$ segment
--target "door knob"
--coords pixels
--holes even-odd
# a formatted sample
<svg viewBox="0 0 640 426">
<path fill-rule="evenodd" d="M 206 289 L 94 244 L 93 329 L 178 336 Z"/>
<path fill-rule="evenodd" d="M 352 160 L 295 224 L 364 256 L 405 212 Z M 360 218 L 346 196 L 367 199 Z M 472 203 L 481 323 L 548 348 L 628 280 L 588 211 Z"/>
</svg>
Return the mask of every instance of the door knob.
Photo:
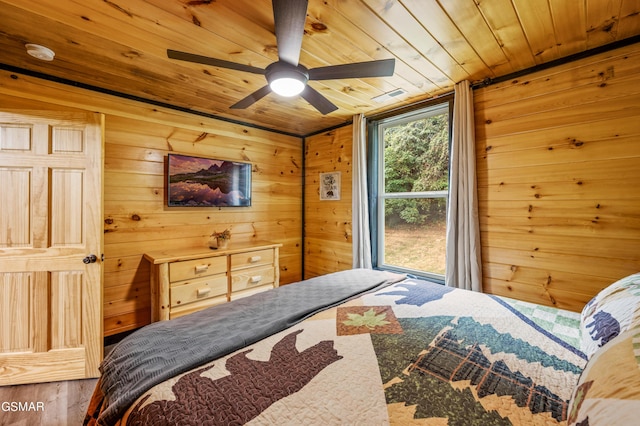
<svg viewBox="0 0 640 426">
<path fill-rule="evenodd" d="M 83 263 L 87 264 L 94 263 L 97 261 L 97 256 L 93 254 L 90 254 L 83 259 Z"/>
</svg>

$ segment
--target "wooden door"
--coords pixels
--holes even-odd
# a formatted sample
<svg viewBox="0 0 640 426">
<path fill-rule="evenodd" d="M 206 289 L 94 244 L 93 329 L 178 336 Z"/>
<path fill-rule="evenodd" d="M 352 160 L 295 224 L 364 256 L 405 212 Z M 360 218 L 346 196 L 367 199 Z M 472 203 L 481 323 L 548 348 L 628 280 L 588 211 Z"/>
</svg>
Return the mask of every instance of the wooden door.
<svg viewBox="0 0 640 426">
<path fill-rule="evenodd" d="M 102 357 L 102 228 L 103 118 L 100 114 L 41 111 L 0 111 L 0 385 L 42 382 L 97 377 L 99 363 Z"/>
</svg>

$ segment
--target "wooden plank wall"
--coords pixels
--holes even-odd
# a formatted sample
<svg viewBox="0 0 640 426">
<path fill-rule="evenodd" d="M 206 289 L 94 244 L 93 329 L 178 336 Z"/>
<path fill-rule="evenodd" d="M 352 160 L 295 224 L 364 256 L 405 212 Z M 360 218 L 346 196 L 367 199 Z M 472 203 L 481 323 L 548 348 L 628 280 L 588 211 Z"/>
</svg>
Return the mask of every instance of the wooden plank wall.
<svg viewBox="0 0 640 426">
<path fill-rule="evenodd" d="M 328 273 L 352 268 L 352 161 L 352 139 L 353 127 L 348 125 L 334 130 L 305 138 L 305 185 L 304 230 L 305 236 L 304 251 L 304 271 L 305 279 Z M 319 173 L 341 171 L 341 193 L 340 200 L 320 200 L 320 192 Z"/>
<path fill-rule="evenodd" d="M 205 132 L 182 128 L 178 125 L 148 123 L 138 120 L 109 115 L 106 120 L 105 171 L 105 265 L 104 288 L 105 295 L 104 316 L 106 334 L 124 331 L 148 322 L 150 297 L 148 292 L 149 264 L 141 258 L 144 252 L 165 246 L 178 247 L 206 247 L 209 236 L 212 232 L 231 228 L 232 235 L 231 244 L 235 241 L 267 240 L 283 243 L 280 253 L 281 282 L 284 284 L 300 280 L 302 276 L 301 254 L 302 234 L 302 139 L 226 123 L 217 123 Z M 170 208 L 166 206 L 165 181 L 166 155 L 170 152 L 248 162 L 253 163 L 252 184 L 252 206 L 247 208 Z"/>
<path fill-rule="evenodd" d="M 640 269 L 640 46 L 634 45 L 574 62 L 474 91 L 476 124 L 478 183 L 485 292 L 578 311 L 600 290 L 617 279 Z M 351 199 L 345 200 L 345 176 L 350 178 L 351 136 L 353 129 L 349 126 L 307 138 L 305 153 L 306 166 L 305 209 L 305 278 L 351 268 Z M 341 170 L 343 178 L 342 201 L 319 201 L 318 172 Z"/>
<path fill-rule="evenodd" d="M 578 311 L 600 290 L 617 279 L 640 270 L 640 45 L 636 44 L 474 91 L 478 182 L 484 291 Z"/>
<path fill-rule="evenodd" d="M 149 266 L 142 258 L 143 252 L 165 246 L 205 246 L 211 232 L 232 226 L 232 241 L 270 240 L 284 244 L 280 251 L 280 275 L 282 285 L 302 279 L 302 181 L 303 139 L 236 124 L 138 103 L 12 73 L 0 72 L 0 105 L 5 108 L 96 111 L 105 113 L 104 230 L 104 332 L 107 336 L 141 327 L 149 322 Z M 170 152 L 225 158 L 253 163 L 253 205 L 249 208 L 217 209 L 166 208 L 164 179 L 165 157 Z"/>
</svg>

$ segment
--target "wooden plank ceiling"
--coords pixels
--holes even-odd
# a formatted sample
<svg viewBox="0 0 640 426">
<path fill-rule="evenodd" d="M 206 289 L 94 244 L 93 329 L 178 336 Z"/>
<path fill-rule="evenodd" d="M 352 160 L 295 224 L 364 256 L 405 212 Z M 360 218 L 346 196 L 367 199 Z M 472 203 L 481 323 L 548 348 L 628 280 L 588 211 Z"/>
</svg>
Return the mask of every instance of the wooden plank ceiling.
<svg viewBox="0 0 640 426">
<path fill-rule="evenodd" d="M 391 77 L 309 82 L 312 86 L 338 106 L 338 110 L 324 116 L 300 98 L 281 98 L 272 93 L 245 110 L 232 110 L 228 107 L 266 84 L 264 76 L 168 59 L 166 49 L 174 49 L 264 68 L 278 59 L 271 0 L 0 0 L 0 62 L 7 69 L 19 68 L 150 100 L 299 135 L 304 135 L 345 123 L 355 114 L 378 112 L 452 91 L 454 83 L 465 79 L 475 82 L 506 75 L 575 54 L 637 36 L 640 32 L 640 0 L 310 0 L 299 62 L 308 68 L 390 58 L 396 59 L 395 74 Z M 37 43 L 53 49 L 57 55 L 52 62 L 41 61 L 26 55 L 24 43 Z M 401 88 L 407 93 L 378 104 L 372 98 Z"/>
</svg>

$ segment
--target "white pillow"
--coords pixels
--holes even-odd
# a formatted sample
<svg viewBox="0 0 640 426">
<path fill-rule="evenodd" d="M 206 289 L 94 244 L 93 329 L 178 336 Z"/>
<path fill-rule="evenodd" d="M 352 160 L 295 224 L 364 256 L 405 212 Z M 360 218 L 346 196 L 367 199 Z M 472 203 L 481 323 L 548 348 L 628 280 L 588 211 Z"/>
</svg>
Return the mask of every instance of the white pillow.
<svg viewBox="0 0 640 426">
<path fill-rule="evenodd" d="M 640 272 L 621 279 L 599 292 L 584 308 L 581 314 L 581 350 L 590 358 L 595 351 L 635 324 L 640 324 Z"/>
<path fill-rule="evenodd" d="M 568 426 L 588 425 L 593 426 L 611 426 L 640 424 L 640 356 L 636 356 L 640 348 L 640 326 L 636 326 L 623 332 L 594 353 L 583 370 L 568 406 Z"/>
</svg>

